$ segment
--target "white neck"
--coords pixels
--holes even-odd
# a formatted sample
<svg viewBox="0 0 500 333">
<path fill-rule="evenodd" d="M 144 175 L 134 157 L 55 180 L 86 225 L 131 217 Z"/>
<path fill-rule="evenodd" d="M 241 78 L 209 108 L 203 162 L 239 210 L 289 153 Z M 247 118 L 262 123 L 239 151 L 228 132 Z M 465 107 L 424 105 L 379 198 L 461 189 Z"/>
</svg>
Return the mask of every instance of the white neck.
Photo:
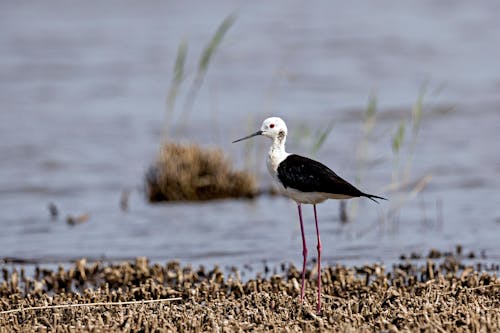
<svg viewBox="0 0 500 333">
<path fill-rule="evenodd" d="M 273 141 L 268 153 L 267 162 L 270 173 L 275 173 L 279 164 L 289 155 L 285 150 L 286 134 L 282 134 L 284 135 L 279 135 L 273 138 Z"/>
<path fill-rule="evenodd" d="M 279 135 L 275 137 L 274 136 L 269 152 L 270 155 L 279 155 L 287 152 L 285 152 L 286 135 Z"/>
</svg>

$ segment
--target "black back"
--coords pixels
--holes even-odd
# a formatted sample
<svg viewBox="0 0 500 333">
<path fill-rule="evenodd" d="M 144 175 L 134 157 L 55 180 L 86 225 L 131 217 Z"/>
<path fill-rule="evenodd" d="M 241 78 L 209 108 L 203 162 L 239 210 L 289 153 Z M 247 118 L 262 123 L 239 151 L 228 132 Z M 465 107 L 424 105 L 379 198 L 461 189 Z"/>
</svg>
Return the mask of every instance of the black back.
<svg viewBox="0 0 500 333">
<path fill-rule="evenodd" d="M 294 154 L 291 154 L 283 161 L 279 165 L 277 169 L 277 174 L 279 179 L 283 184 L 285 188 L 289 187 L 304 192 L 321 192 L 328 193 L 351 196 L 351 197 L 368 196 L 340 177 L 325 165 L 312 159 Z"/>
</svg>

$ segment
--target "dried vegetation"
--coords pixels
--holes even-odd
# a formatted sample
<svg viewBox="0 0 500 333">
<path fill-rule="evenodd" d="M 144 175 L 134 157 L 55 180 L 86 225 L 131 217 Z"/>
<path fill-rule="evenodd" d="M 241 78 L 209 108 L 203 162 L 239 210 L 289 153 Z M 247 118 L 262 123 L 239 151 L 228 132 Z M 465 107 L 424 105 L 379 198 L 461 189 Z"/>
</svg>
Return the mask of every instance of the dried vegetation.
<svg viewBox="0 0 500 333">
<path fill-rule="evenodd" d="M 196 145 L 183 145 L 172 143 L 166 143 L 161 149 L 157 162 L 150 169 L 146 177 L 148 199 L 152 202 L 163 201 L 191 201 L 242 197 L 251 198 L 257 195 L 256 179 L 250 173 L 242 171 L 232 171 L 230 162 L 224 156 L 221 150 L 215 149 L 203 149 Z"/>
<path fill-rule="evenodd" d="M 181 267 L 177 262 L 150 265 L 144 257 L 132 263 L 105 265 L 98 263 L 87 264 L 83 259 L 68 269 L 60 268 L 56 271 L 37 269 L 31 279 L 22 271 L 4 269 L 0 290 L 0 332 L 21 331 L 87 332 L 92 331 L 238 331 L 314 331 L 321 329 L 355 332 L 410 332 L 491 332 L 500 330 L 500 281 L 495 274 L 478 272 L 470 266 L 464 266 L 450 256 L 438 264 L 430 260 L 419 268 L 409 262 L 396 266 L 388 273 L 379 264 L 355 268 L 327 267 L 322 276 L 324 287 L 324 312 L 320 315 L 315 313 L 315 284 L 314 273 L 308 272 L 306 302 L 301 306 L 299 299 L 300 272 L 294 267 L 282 267 L 283 272 L 267 278 L 254 278 L 242 283 L 236 271 L 227 277 L 217 268 L 212 269 Z M 105 304 L 83 307 L 47 308 L 54 305 L 93 303 Z M 140 303 L 141 300 L 181 298 L 170 302 Z M 107 302 L 140 301 L 127 305 L 112 305 Z M 22 311 L 4 312 L 24 307 Z M 26 309 L 41 305 L 43 309 Z"/>
</svg>

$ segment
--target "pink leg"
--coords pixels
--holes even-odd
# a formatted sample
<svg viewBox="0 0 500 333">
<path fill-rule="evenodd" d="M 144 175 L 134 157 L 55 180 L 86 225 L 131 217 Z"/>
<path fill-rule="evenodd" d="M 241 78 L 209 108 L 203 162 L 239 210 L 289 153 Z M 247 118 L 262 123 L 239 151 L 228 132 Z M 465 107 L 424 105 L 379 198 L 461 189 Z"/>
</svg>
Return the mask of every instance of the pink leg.
<svg viewBox="0 0 500 333">
<path fill-rule="evenodd" d="M 300 223 L 301 232 L 302 238 L 303 252 L 303 267 L 302 271 L 301 292 L 301 302 L 303 302 L 304 294 L 305 277 L 306 265 L 306 260 L 308 251 L 307 249 L 304 228 L 302 216 L 301 205 L 300 203 L 298 204 L 298 208 Z"/>
<path fill-rule="evenodd" d="M 318 263 L 318 295 L 317 312 L 320 313 L 321 311 L 321 251 L 322 247 L 321 242 L 319 230 L 318 223 L 316 208 L 316 204 L 313 205 L 314 209 L 315 221 L 316 227 L 317 239 L 317 243 L 318 259 L 317 257 Z"/>
</svg>

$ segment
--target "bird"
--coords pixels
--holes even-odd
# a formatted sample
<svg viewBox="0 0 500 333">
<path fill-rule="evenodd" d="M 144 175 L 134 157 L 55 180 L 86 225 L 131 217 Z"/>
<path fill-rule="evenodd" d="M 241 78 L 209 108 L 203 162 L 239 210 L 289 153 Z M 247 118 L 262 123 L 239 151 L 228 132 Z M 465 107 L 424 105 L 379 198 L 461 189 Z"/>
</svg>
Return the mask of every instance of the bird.
<svg viewBox="0 0 500 333">
<path fill-rule="evenodd" d="M 267 169 L 278 186 L 280 192 L 295 201 L 297 205 L 302 239 L 302 255 L 303 255 L 300 298 L 302 304 L 304 299 L 304 290 L 306 263 L 308 252 L 306 243 L 301 204 L 313 204 L 317 241 L 317 261 L 318 273 L 317 282 L 318 286 L 317 301 L 317 313 L 321 313 L 321 253 L 322 247 L 318 223 L 316 205 L 328 199 L 347 199 L 359 197 L 365 197 L 378 203 L 377 199 L 388 200 L 383 197 L 363 192 L 339 176 L 327 166 L 315 160 L 299 155 L 286 152 L 285 146 L 288 130 L 285 121 L 278 117 L 268 117 L 263 122 L 259 131 L 232 142 L 236 143 L 257 136 L 264 136 L 270 138 L 272 142 L 266 159 Z"/>
</svg>

